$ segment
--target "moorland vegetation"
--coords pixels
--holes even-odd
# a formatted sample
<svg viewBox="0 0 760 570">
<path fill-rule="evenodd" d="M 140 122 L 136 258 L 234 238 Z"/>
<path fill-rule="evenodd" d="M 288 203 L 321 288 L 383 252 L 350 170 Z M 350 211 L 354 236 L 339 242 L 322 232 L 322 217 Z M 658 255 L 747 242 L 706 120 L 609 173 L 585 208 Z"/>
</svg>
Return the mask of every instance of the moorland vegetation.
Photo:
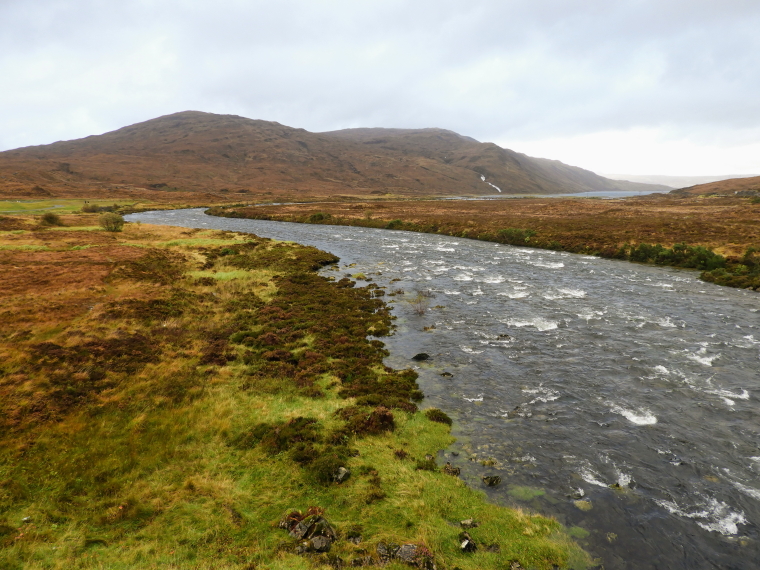
<svg viewBox="0 0 760 570">
<path fill-rule="evenodd" d="M 311 248 L 237 233 L 125 224 L 120 232 L 104 231 L 95 214 L 60 215 L 54 226 L 40 217 L 12 216 L 0 218 L 0 363 L 0 567 L 10 570 L 124 568 L 306 569 L 387 563 L 386 568 L 433 567 L 453 569 L 583 567 L 589 560 L 554 519 L 488 504 L 480 491 L 463 484 L 454 465 L 441 469 L 434 456 L 451 443 L 450 418 L 440 410 L 426 409 L 413 370 L 393 370 L 383 365 L 385 350 L 379 338 L 392 332 L 393 323 L 380 287 L 319 276 L 315 270 L 338 261 L 333 255 Z"/>
<path fill-rule="evenodd" d="M 759 290 L 760 284 L 760 205 L 751 198 L 658 197 L 619 200 L 539 198 L 477 201 L 399 201 L 347 203 L 294 204 L 247 207 L 215 207 L 208 210 L 210 215 L 319 224 L 346 225 L 430 233 L 483 240 L 525 247 L 534 247 L 638 262 L 700 270 L 702 280 L 722 285 Z"/>
</svg>

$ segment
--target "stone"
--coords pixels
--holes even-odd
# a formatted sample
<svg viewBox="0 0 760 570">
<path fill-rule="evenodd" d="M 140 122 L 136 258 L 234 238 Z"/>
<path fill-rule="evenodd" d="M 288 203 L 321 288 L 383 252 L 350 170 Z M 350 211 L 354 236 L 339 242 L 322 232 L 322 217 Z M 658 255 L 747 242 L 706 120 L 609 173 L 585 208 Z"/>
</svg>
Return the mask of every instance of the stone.
<svg viewBox="0 0 760 570">
<path fill-rule="evenodd" d="M 496 544 L 491 544 L 485 548 L 486 551 L 492 553 L 500 553 L 501 549 L 500 545 Z"/>
<path fill-rule="evenodd" d="M 379 558 L 381 562 L 387 562 L 391 560 L 395 555 L 399 548 L 399 546 L 394 544 L 388 544 L 381 542 L 377 544 L 376 550 Z"/>
<path fill-rule="evenodd" d="M 454 377 L 452 376 L 454 375 L 449 372 L 445 371 L 441 373 L 440 372 L 440 376 L 448 378 Z"/>
<path fill-rule="evenodd" d="M 307 533 L 307 538 L 312 538 L 318 536 L 322 536 L 327 538 L 331 541 L 336 540 L 337 536 L 336 532 L 327 520 L 320 516 L 313 519 Z"/>
<path fill-rule="evenodd" d="M 471 553 L 477 551 L 477 546 L 470 535 L 464 530 L 459 536 L 460 549 L 465 553 Z"/>
<path fill-rule="evenodd" d="M 419 353 L 412 357 L 412 360 L 419 361 L 425 361 L 429 359 L 430 355 L 426 353 Z"/>
<path fill-rule="evenodd" d="M 349 469 L 345 467 L 341 466 L 337 471 L 333 477 L 333 480 L 338 483 L 342 483 L 350 477 L 351 473 Z"/>
<path fill-rule="evenodd" d="M 482 479 L 485 484 L 489 487 L 494 487 L 498 485 L 501 481 L 501 477 L 497 475 L 491 475 L 487 476 L 483 476 Z"/>
<path fill-rule="evenodd" d="M 352 567 L 373 566 L 375 561 L 371 556 L 364 556 L 366 557 L 356 558 L 352 559 L 351 564 Z"/>
<path fill-rule="evenodd" d="M 303 521 L 299 521 L 289 532 L 290 536 L 294 538 L 300 539 L 304 538 L 307 534 L 309 530 L 309 525 Z"/>
<path fill-rule="evenodd" d="M 450 462 L 446 462 L 445 466 L 443 468 L 443 473 L 454 476 L 459 476 L 461 471 L 462 470 L 458 467 L 452 466 Z"/>
<path fill-rule="evenodd" d="M 353 535 L 355 536 L 351 536 L 347 537 L 347 541 L 357 545 L 361 543 L 363 538 L 361 535 Z"/>
<path fill-rule="evenodd" d="M 479 523 L 474 520 L 475 519 L 470 518 L 462 521 L 460 521 L 460 526 L 463 528 L 467 529 L 471 528 L 475 528 L 479 526 Z"/>
<path fill-rule="evenodd" d="M 406 544 L 401 546 L 398 550 L 395 557 L 403 562 L 411 565 L 415 564 L 415 559 L 418 549 L 417 545 L 411 544 Z"/>
<path fill-rule="evenodd" d="M 320 535 L 316 536 L 310 540 L 310 547 L 313 551 L 318 552 L 329 552 L 332 542 L 329 538 L 325 536 Z"/>
<path fill-rule="evenodd" d="M 432 461 L 434 460 L 434 456 L 430 454 L 426 454 L 425 456 L 425 460 L 428 461 Z"/>
</svg>

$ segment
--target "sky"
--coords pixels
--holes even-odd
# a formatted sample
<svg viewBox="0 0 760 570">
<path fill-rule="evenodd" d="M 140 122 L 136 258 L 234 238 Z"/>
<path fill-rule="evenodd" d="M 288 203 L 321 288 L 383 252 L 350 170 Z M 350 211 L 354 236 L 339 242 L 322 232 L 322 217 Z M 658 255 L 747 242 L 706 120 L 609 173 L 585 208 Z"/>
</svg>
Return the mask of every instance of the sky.
<svg viewBox="0 0 760 570">
<path fill-rule="evenodd" d="M 0 150 L 84 137 L 183 110 L 231 114 L 272 121 L 317 132 L 355 127 L 444 128 L 534 156 L 556 159 L 602 173 L 682 175 L 760 174 L 760 0 L 151 0 L 0 0 Z"/>
</svg>

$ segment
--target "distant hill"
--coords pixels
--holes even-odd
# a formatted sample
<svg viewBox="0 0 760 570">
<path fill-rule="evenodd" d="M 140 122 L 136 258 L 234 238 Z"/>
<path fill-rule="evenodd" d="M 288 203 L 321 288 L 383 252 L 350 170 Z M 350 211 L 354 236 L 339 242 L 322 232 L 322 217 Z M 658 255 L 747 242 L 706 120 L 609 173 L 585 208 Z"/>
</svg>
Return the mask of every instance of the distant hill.
<svg viewBox="0 0 760 570">
<path fill-rule="evenodd" d="M 484 195 L 497 193 L 497 186 L 504 194 L 549 194 L 636 189 L 657 192 L 666 187 L 609 180 L 586 170 L 545 159 L 538 159 L 441 129 L 351 129 L 317 134 L 277 123 L 235 116 L 186 111 L 153 119 L 104 134 L 76 140 L 23 148 L 0 153 L 0 197 L 23 197 L 91 195 L 122 189 L 224 193 L 286 193 L 308 196 L 387 194 L 412 195 Z"/>
<path fill-rule="evenodd" d="M 617 174 L 601 173 L 600 175 L 613 180 L 618 180 L 629 181 L 648 184 L 657 184 L 667 186 L 674 189 L 678 189 L 688 187 L 737 178 L 748 178 L 757 176 L 759 175 L 735 175 L 697 176 L 677 176 L 655 175 L 635 175 Z"/>
<path fill-rule="evenodd" d="M 749 177 L 737 178 L 696 185 L 671 191 L 674 194 L 688 194 L 705 195 L 709 194 L 726 195 L 733 195 L 760 196 L 760 175 L 753 177 Z"/>
</svg>

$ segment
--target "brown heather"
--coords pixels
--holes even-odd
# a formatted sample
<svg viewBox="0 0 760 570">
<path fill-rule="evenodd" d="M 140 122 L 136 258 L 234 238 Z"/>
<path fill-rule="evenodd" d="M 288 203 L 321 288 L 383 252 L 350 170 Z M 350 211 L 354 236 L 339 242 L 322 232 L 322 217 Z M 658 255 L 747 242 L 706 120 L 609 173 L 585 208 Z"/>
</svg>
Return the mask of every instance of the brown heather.
<svg viewBox="0 0 760 570">
<path fill-rule="evenodd" d="M 376 285 L 358 288 L 346 279 L 334 283 L 314 272 L 337 258 L 315 249 L 236 233 L 126 224 L 120 233 L 102 231 L 96 214 L 61 215 L 62 227 L 39 226 L 37 218 L 0 219 L 0 555 L 0 567 L 8 570 L 94 568 L 282 569 L 333 568 L 374 552 L 378 542 L 413 543 L 436 559 L 439 568 L 485 569 L 510 567 L 514 561 L 531 568 L 584 567 L 590 561 L 555 520 L 487 504 L 482 494 L 440 470 L 429 457 L 452 443 L 449 428 L 440 412 L 417 412 L 422 397 L 413 371 L 396 371 L 382 366 L 383 343 L 366 337 L 390 334 L 393 324 Z M 296 542 L 276 526 L 280 518 L 295 511 L 324 514 L 339 534 L 329 555 L 296 555 Z M 459 548 L 457 520 L 478 519 L 473 540 L 500 547 L 464 555 Z M 342 485 L 333 481 L 339 467 L 347 467 L 353 473 Z"/>
</svg>

